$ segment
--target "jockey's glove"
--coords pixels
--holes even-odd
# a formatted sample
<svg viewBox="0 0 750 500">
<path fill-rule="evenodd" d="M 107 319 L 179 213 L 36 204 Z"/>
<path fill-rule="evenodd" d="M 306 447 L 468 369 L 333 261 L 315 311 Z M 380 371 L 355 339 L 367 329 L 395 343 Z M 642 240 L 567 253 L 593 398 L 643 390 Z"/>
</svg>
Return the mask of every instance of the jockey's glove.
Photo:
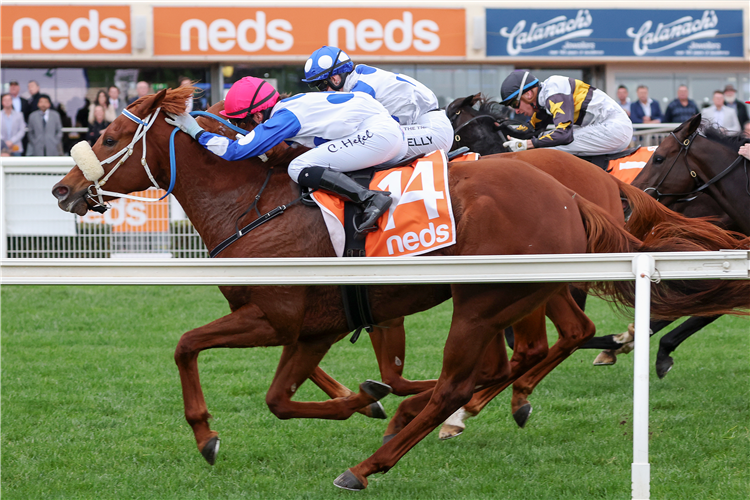
<svg viewBox="0 0 750 500">
<path fill-rule="evenodd" d="M 510 140 L 503 143 L 503 146 L 513 152 L 527 150 L 527 140 L 515 138 L 508 136 Z"/>
<path fill-rule="evenodd" d="M 171 125 L 178 127 L 183 131 L 195 139 L 198 134 L 203 131 L 202 127 L 197 122 L 190 114 L 186 113 L 179 114 L 167 113 L 168 117 L 164 120 Z"/>
</svg>

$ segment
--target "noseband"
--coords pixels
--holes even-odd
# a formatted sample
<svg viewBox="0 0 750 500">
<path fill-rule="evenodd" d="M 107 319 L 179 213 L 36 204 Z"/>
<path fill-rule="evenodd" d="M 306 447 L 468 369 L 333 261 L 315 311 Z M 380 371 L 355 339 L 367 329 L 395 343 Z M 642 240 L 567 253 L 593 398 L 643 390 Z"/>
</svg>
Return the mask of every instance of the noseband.
<svg viewBox="0 0 750 500">
<path fill-rule="evenodd" d="M 670 134 L 676 142 L 680 144 L 680 150 L 669 167 L 659 180 L 656 186 L 644 189 L 645 192 L 653 191 L 656 195 L 657 202 L 663 197 L 677 196 L 678 197 L 687 197 L 676 200 L 676 202 L 688 202 L 694 200 L 697 196 L 709 187 L 717 182 L 727 175 L 743 160 L 743 156 L 738 156 L 732 163 L 721 172 L 706 182 L 701 185 L 696 172 L 689 167 L 685 160 L 685 165 L 691 177 L 695 180 L 697 187 L 692 191 L 680 193 L 663 193 L 658 190 L 666 179 L 679 158 L 684 153 L 686 160 L 690 149 L 696 137 L 700 135 L 698 129 L 682 142 L 678 140 L 673 131 Z"/>
</svg>

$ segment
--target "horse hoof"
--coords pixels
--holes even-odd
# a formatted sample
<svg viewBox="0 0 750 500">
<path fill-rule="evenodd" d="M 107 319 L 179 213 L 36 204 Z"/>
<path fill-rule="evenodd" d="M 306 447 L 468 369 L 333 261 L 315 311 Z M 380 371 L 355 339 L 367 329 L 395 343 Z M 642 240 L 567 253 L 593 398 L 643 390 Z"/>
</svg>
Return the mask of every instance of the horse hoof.
<svg viewBox="0 0 750 500">
<path fill-rule="evenodd" d="M 613 351 L 606 350 L 601 352 L 595 359 L 593 363 L 594 366 L 605 366 L 614 365 L 616 362 L 616 356 Z"/>
<path fill-rule="evenodd" d="M 217 437 L 212 437 L 208 442 L 201 451 L 201 454 L 210 465 L 214 465 L 216 460 L 220 445 L 220 439 Z"/>
<path fill-rule="evenodd" d="M 360 481 L 356 476 L 351 470 L 352 469 L 348 469 L 335 479 L 333 483 L 336 487 L 347 490 L 354 491 L 359 491 L 365 489 L 367 486 L 367 479 L 363 477 L 364 482 Z"/>
<path fill-rule="evenodd" d="M 454 425 L 444 424 L 441 428 L 439 434 L 439 440 L 445 440 L 450 439 L 458 436 L 462 434 L 466 427 L 462 427 Z"/>
<path fill-rule="evenodd" d="M 524 428 L 525 425 L 529 417 L 532 412 L 532 406 L 528 403 L 526 403 L 515 412 L 513 413 L 513 417 L 515 421 L 520 428 Z"/>
<path fill-rule="evenodd" d="M 370 418 L 381 419 L 387 419 L 387 414 L 384 409 L 381 403 L 378 401 L 371 404 L 366 407 L 365 415 Z"/>
<path fill-rule="evenodd" d="M 378 401 L 386 396 L 392 392 L 392 388 L 388 385 L 381 382 L 376 381 L 368 379 L 364 383 L 360 384 L 360 389 L 367 394 L 373 398 Z"/>
<path fill-rule="evenodd" d="M 383 438 L 383 440 L 382 444 L 384 445 L 387 443 L 396 436 L 395 432 L 394 434 L 385 435 Z"/>
<path fill-rule="evenodd" d="M 667 356 L 664 358 L 657 356 L 656 367 L 656 372 L 659 378 L 659 379 L 663 379 L 670 370 L 672 369 L 674 362 L 673 358 L 671 356 Z"/>
</svg>

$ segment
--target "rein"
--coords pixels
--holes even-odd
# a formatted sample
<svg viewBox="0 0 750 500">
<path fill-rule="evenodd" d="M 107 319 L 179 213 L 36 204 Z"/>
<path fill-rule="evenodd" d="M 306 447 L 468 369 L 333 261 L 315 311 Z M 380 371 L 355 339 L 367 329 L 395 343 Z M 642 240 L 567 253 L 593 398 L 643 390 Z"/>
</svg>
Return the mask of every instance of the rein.
<svg viewBox="0 0 750 500">
<path fill-rule="evenodd" d="M 273 167 L 269 167 L 266 178 L 263 184 L 251 205 L 236 219 L 235 226 L 235 233 L 220 243 L 208 253 L 211 258 L 216 257 L 219 253 L 254 229 L 262 225 L 272 219 L 284 213 L 290 207 L 302 200 L 305 195 L 301 195 L 290 203 L 278 206 L 265 214 L 261 214 L 257 207 L 259 201 L 262 194 L 266 188 L 273 172 Z M 258 216 L 254 221 L 239 230 L 239 221 L 248 213 L 254 209 Z"/>
<path fill-rule="evenodd" d="M 669 134 L 680 144 L 680 150 L 670 166 L 655 186 L 644 189 L 644 192 L 654 191 L 657 201 L 663 197 L 672 196 L 693 196 L 689 198 L 678 199 L 677 202 L 688 202 L 693 200 L 706 189 L 720 180 L 730 173 L 744 158 L 739 155 L 731 164 L 718 174 L 692 191 L 681 193 L 661 193 L 658 189 L 666 179 L 682 153 L 684 152 L 686 160 L 691 146 L 699 132 L 697 130 L 681 143 L 677 138 L 673 131 Z M 698 182 L 697 173 L 688 166 L 686 161 L 685 165 L 689 172 L 690 176 Z M 747 164 L 745 159 L 745 169 L 747 173 Z"/>
</svg>

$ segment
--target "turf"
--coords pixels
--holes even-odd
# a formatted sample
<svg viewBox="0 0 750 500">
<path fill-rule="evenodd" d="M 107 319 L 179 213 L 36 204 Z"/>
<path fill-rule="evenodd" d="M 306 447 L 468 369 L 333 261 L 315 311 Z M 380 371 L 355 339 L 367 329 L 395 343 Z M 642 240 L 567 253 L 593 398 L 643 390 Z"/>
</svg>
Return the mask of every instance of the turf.
<svg viewBox="0 0 750 500">
<path fill-rule="evenodd" d="M 214 287 L 9 287 L 2 287 L 2 499 L 168 499 L 329 498 L 439 499 L 484 498 L 541 499 L 630 499 L 630 465 L 632 458 L 632 356 L 622 356 L 614 367 L 592 367 L 593 351 L 579 351 L 546 378 L 530 398 L 535 410 L 525 429 L 518 429 L 510 416 L 509 392 L 501 395 L 458 438 L 441 443 L 434 432 L 404 457 L 388 474 L 371 476 L 369 488 L 361 494 L 337 490 L 331 480 L 376 451 L 387 423 L 357 415 L 346 421 L 278 420 L 268 410 L 264 401 L 281 349 L 210 350 L 200 356 L 201 379 L 215 429 L 222 435 L 221 450 L 213 468 L 201 458 L 183 414 L 181 391 L 173 351 L 180 334 L 229 312 L 225 301 Z M 750 322 L 725 316 L 685 343 L 675 354 L 676 365 L 664 380 L 657 380 L 651 368 L 651 496 L 656 499 L 750 499 Z M 449 303 L 407 319 L 406 377 L 436 378 L 452 309 Z M 341 341 L 323 361 L 323 368 L 351 388 L 367 378 L 379 378 L 375 360 L 366 335 L 355 345 Z M 588 309 L 601 334 L 619 332 L 626 323 L 603 302 L 591 300 Z M 325 400 L 321 391 L 308 382 L 298 390 L 298 400 Z M 389 395 L 383 402 L 391 416 L 401 399 Z M 651 361 L 655 359 L 656 342 L 652 342 Z"/>
</svg>

